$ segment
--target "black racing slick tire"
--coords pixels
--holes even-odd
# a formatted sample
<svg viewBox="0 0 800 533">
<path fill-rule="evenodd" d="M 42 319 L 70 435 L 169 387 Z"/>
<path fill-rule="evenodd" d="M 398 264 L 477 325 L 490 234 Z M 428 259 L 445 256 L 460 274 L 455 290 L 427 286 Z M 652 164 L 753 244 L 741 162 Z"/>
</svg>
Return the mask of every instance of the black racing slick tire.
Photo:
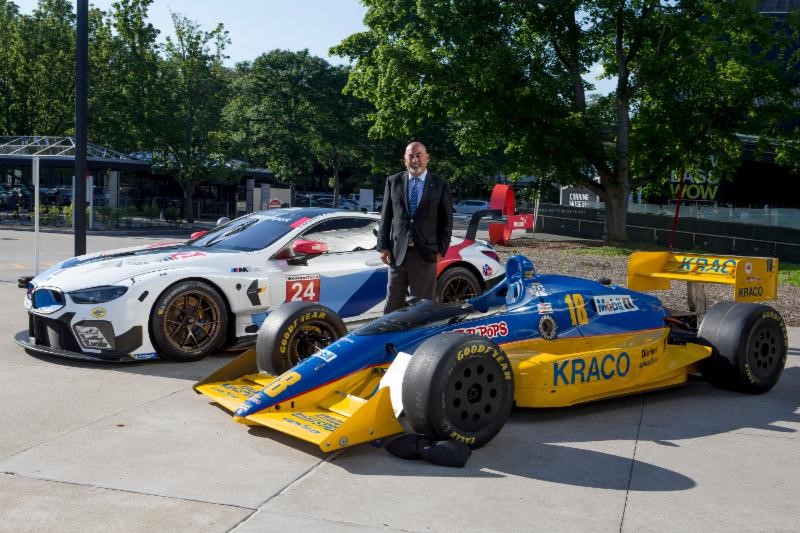
<svg viewBox="0 0 800 533">
<path fill-rule="evenodd" d="M 698 332 L 698 342 L 713 347 L 712 356 L 701 362 L 700 369 L 705 378 L 714 386 L 754 394 L 760 394 L 769 391 L 778 381 L 785 365 L 788 352 L 788 337 L 784 321 L 779 313 L 767 305 L 737 302 L 722 302 L 711 307 L 703 319 Z"/>
<path fill-rule="evenodd" d="M 483 291 L 481 284 L 473 272 L 464 267 L 458 266 L 448 268 L 443 272 L 437 280 L 435 296 L 435 300 L 440 303 L 452 303 L 466 300 L 474 297 L 480 295 Z"/>
<path fill-rule="evenodd" d="M 291 302 L 283 305 L 268 315 L 258 332 L 256 343 L 256 358 L 259 371 L 279 375 L 287 371 L 301 361 L 347 334 L 347 328 L 342 319 L 331 309 L 322 305 L 304 302 Z"/>
<path fill-rule="evenodd" d="M 151 331 L 158 352 L 167 358 L 179 362 L 190 362 L 199 360 L 218 350 L 225 340 L 228 322 L 228 311 L 224 300 L 218 291 L 210 284 L 200 281 L 184 281 L 171 286 L 160 295 L 151 313 Z"/>
<path fill-rule="evenodd" d="M 483 337 L 457 333 L 443 333 L 425 341 L 416 349 L 405 372 L 402 387 L 403 408 L 413 431 L 437 439 L 451 439 L 466 444 L 472 448 L 477 448 L 489 442 L 502 428 L 512 409 L 514 396 L 514 383 L 512 366 L 507 356 L 499 346 Z"/>
</svg>

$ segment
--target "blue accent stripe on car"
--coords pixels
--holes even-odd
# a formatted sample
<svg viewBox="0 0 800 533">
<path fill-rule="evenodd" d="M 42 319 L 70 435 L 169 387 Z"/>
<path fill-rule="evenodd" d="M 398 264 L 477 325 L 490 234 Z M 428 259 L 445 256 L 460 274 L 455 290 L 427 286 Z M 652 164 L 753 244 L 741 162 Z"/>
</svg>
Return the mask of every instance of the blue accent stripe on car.
<svg viewBox="0 0 800 533">
<path fill-rule="evenodd" d="M 321 296 L 321 303 L 333 309 L 342 317 L 349 317 L 362 314 L 385 299 L 388 277 L 388 272 L 385 268 L 380 270 L 361 272 L 340 276 L 321 276 L 320 280 L 321 284 L 320 292 Z"/>
</svg>

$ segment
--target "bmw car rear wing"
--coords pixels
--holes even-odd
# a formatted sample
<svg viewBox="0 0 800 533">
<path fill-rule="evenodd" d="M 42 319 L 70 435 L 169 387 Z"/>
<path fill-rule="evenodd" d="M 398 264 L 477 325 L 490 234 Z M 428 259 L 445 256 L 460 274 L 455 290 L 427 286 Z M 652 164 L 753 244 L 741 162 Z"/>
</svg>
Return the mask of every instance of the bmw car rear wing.
<svg viewBox="0 0 800 533">
<path fill-rule="evenodd" d="M 655 290 L 669 290 L 672 279 L 690 282 L 724 284 L 733 286 L 735 301 L 754 302 L 777 299 L 778 269 L 779 260 L 775 258 L 687 254 L 667 252 L 635 252 L 629 257 L 627 286 L 634 290 L 644 291 Z"/>
</svg>

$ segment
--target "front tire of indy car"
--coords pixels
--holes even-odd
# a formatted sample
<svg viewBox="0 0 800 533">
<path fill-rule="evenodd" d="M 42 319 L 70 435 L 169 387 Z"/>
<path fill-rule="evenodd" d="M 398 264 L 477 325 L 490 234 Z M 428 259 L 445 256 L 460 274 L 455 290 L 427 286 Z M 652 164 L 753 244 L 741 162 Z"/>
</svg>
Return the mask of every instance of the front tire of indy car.
<svg viewBox="0 0 800 533">
<path fill-rule="evenodd" d="M 464 267 L 458 266 L 454 266 L 444 271 L 437 281 L 435 296 L 435 301 L 441 303 L 452 303 L 466 300 L 479 295 L 483 292 L 482 286 L 473 272 Z"/>
<path fill-rule="evenodd" d="M 402 399 L 405 413 L 412 431 L 437 439 L 449 439 L 461 442 L 472 448 L 477 448 L 489 442 L 502 428 L 512 409 L 514 396 L 513 370 L 510 361 L 502 349 L 494 343 L 480 336 L 455 333 L 443 333 L 424 342 L 416 349 L 405 372 L 402 387 Z"/>
<path fill-rule="evenodd" d="M 347 328 L 343 320 L 331 309 L 322 305 L 303 302 L 291 302 L 281 306 L 275 311 L 269 314 L 259 329 L 256 341 L 256 357 L 258 370 L 279 376 L 299 362 L 347 334 Z"/>
<path fill-rule="evenodd" d="M 721 302 L 711 307 L 701 322 L 698 333 L 698 342 L 714 349 L 712 356 L 700 362 L 700 370 L 704 377 L 716 387 L 754 394 L 760 394 L 769 391 L 777 382 L 784 368 L 788 351 L 788 340 L 786 326 L 780 314 L 768 305 L 737 302 Z"/>
<path fill-rule="evenodd" d="M 225 340 L 228 321 L 228 315 L 225 303 L 218 291 L 209 284 L 199 281 L 182 281 L 170 287 L 160 295 L 151 313 L 151 324 L 154 341 L 158 351 L 167 358 L 179 362 L 188 362 L 197 361 L 216 351 Z"/>
</svg>

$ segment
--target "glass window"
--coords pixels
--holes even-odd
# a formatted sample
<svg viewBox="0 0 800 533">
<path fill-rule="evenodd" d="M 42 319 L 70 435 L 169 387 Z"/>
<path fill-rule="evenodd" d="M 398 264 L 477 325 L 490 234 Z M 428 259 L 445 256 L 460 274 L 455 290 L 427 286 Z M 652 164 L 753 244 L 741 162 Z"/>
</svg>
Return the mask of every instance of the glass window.
<svg viewBox="0 0 800 533">
<path fill-rule="evenodd" d="M 376 235 L 378 224 L 377 220 L 361 217 L 337 217 L 326 220 L 315 225 L 303 233 L 300 238 L 324 243 L 328 245 L 328 253 L 340 253 L 375 249 L 377 245 L 377 239 Z"/>
</svg>

